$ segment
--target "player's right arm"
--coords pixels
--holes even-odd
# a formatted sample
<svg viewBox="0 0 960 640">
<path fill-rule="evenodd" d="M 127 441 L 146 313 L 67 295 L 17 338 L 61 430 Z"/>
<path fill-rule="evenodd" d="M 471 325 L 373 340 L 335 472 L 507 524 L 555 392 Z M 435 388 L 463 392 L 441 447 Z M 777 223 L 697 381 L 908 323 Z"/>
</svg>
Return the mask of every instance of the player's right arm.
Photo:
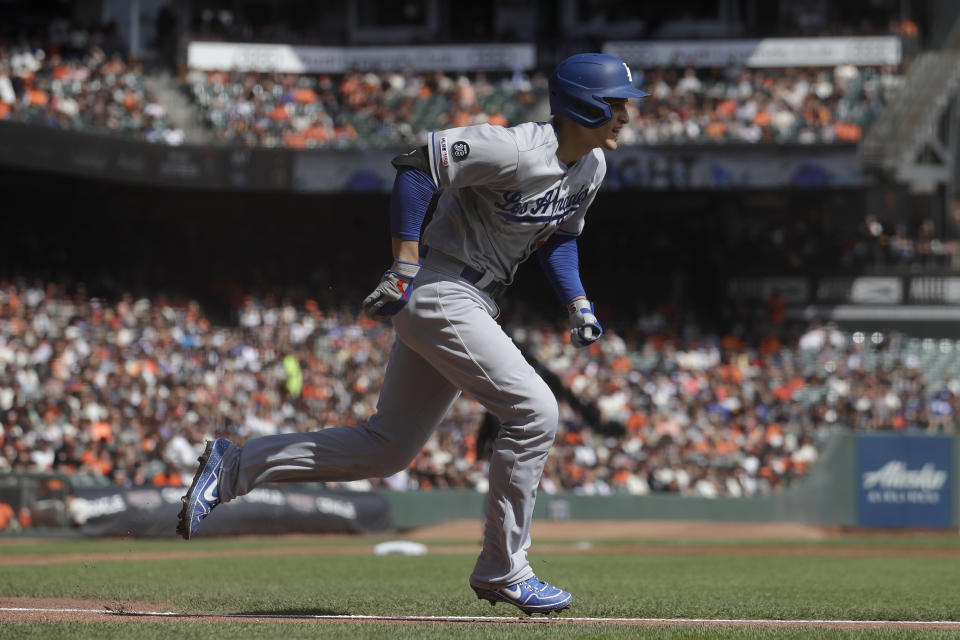
<svg viewBox="0 0 960 640">
<path fill-rule="evenodd" d="M 363 308 L 369 316 L 384 320 L 397 313 L 407 302 L 419 269 L 419 241 L 423 222 L 435 193 L 447 187 L 457 188 L 472 185 L 489 184 L 515 175 L 519 160 L 519 153 L 515 138 L 506 128 L 488 125 L 479 125 L 435 132 L 430 135 L 428 144 L 392 159 L 397 171 L 390 206 L 390 219 L 394 262 L 384 274 L 375 290 L 363 302 Z"/>
<path fill-rule="evenodd" d="M 420 147 L 393 159 L 392 163 L 397 169 L 391 200 L 390 211 L 393 263 L 383 275 L 375 290 L 363 301 L 362 306 L 367 315 L 384 321 L 394 315 L 406 304 L 413 287 L 413 281 L 419 271 L 419 241 L 422 224 L 436 189 L 429 172 L 426 147 Z"/>
</svg>

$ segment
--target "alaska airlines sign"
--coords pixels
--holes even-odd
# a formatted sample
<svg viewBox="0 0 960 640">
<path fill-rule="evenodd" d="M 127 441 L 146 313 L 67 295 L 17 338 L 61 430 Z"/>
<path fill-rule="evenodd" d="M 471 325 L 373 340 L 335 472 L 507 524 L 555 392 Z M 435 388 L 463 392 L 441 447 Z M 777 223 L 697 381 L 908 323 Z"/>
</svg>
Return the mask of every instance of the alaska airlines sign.
<svg viewBox="0 0 960 640">
<path fill-rule="evenodd" d="M 950 527 L 952 523 L 952 438 L 939 436 L 881 435 L 863 435 L 858 438 L 858 476 L 859 480 L 858 523 L 862 526 L 883 528 Z"/>
</svg>

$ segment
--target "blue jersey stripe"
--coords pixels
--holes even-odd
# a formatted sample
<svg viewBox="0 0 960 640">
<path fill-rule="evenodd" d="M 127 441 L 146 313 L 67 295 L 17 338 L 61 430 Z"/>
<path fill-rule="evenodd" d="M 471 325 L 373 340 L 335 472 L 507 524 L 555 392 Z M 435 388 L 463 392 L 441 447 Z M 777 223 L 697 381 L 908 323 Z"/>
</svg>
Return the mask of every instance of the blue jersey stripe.
<svg viewBox="0 0 960 640">
<path fill-rule="evenodd" d="M 494 213 L 503 218 L 512 222 L 519 222 L 542 223 L 563 219 L 568 215 L 569 211 L 554 215 L 514 215 L 495 210 Z"/>
</svg>

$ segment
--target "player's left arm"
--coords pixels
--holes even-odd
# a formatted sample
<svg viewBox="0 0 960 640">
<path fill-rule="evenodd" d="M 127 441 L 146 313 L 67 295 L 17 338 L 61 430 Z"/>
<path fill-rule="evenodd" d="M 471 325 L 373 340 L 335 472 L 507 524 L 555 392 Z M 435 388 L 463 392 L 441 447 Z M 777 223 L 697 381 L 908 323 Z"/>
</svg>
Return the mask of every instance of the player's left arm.
<svg viewBox="0 0 960 640">
<path fill-rule="evenodd" d="M 597 341 L 604 332 L 594 312 L 594 305 L 587 298 L 580 276 L 578 243 L 576 237 L 558 232 L 553 234 L 537 253 L 542 268 L 558 296 L 564 303 L 570 316 L 571 328 L 571 338 L 578 346 L 585 346 Z"/>
<path fill-rule="evenodd" d="M 604 331 L 594 311 L 594 306 L 587 296 L 580 275 L 580 268 L 578 238 L 584 228 L 586 211 L 592 203 L 605 174 L 605 163 L 601 152 L 598 157 L 598 169 L 588 197 L 578 208 L 537 251 L 541 267 L 570 316 L 571 340 L 579 346 L 585 346 L 597 341 Z"/>
</svg>

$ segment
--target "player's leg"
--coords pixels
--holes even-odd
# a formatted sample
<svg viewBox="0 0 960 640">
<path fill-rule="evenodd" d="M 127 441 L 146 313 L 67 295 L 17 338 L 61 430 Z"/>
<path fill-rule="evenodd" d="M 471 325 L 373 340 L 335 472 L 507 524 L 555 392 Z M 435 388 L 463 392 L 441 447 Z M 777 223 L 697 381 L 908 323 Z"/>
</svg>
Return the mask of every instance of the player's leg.
<svg viewBox="0 0 960 640">
<path fill-rule="evenodd" d="M 333 427 L 307 433 L 282 434 L 251 439 L 242 448 L 234 445 L 225 453 L 220 485 L 221 502 L 249 492 L 258 485 L 269 482 L 296 481 L 311 482 L 342 481 L 389 476 L 405 468 L 421 450 L 424 444 L 459 395 L 459 391 L 411 349 L 398 340 L 394 344 L 375 414 L 365 425 Z"/>
<path fill-rule="evenodd" d="M 415 352 L 398 340 L 394 344 L 378 403 L 377 413 L 364 425 L 333 427 L 314 432 L 273 435 L 250 440 L 242 448 L 221 437 L 209 444 L 200 459 L 200 466 L 186 495 L 178 519 L 177 532 L 188 540 L 193 536 L 202 520 L 218 504 L 247 493 L 262 483 L 285 481 L 346 481 L 364 478 L 388 476 L 405 468 L 413 459 L 459 395 L 459 391 Z"/>
<path fill-rule="evenodd" d="M 494 307 L 487 297 L 465 283 L 430 277 L 429 273 L 423 274 L 406 312 L 394 322 L 398 334 L 450 381 L 476 399 L 501 420 L 501 428 L 494 443 L 490 465 L 489 492 L 485 522 L 483 549 L 471 578 L 472 586 L 484 588 L 497 588 L 518 583 L 534 576 L 525 554 L 530 544 L 529 532 L 539 480 L 557 429 L 558 411 L 555 396 L 490 314 Z"/>
</svg>

